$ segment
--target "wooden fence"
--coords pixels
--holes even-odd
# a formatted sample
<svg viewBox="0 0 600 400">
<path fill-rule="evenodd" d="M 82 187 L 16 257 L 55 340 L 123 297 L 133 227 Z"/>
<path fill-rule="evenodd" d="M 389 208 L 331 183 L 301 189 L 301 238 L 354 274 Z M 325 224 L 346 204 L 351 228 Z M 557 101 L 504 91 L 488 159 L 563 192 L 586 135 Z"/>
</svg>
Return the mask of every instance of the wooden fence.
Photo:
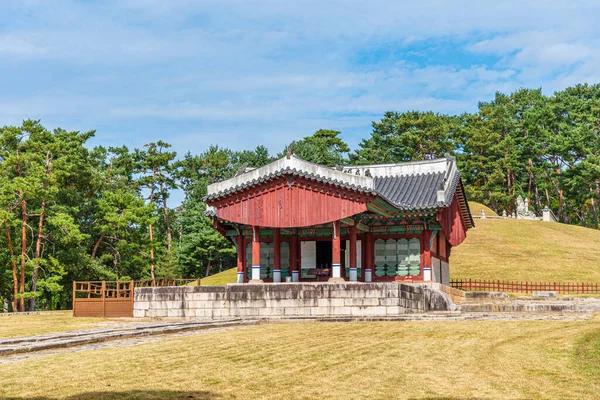
<svg viewBox="0 0 600 400">
<path fill-rule="evenodd" d="M 85 282 L 73 281 L 73 317 L 105 317 L 109 318 L 124 317 L 133 317 L 134 288 L 140 287 L 179 286 L 186 285 L 199 280 L 193 279 L 165 279 L 130 281 L 87 281 Z"/>
<path fill-rule="evenodd" d="M 461 279 L 450 280 L 450 286 L 459 289 L 467 291 L 490 291 L 514 293 L 531 293 L 537 291 L 554 291 L 563 294 L 600 294 L 600 283 L 592 283 L 552 282 L 519 282 L 511 281 L 489 280 Z"/>
</svg>

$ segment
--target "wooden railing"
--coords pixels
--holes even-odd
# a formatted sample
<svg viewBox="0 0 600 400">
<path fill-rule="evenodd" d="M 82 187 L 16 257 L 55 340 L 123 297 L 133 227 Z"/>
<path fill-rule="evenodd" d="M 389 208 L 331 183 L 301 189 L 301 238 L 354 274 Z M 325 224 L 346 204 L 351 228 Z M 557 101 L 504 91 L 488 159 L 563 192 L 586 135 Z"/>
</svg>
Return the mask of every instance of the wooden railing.
<svg viewBox="0 0 600 400">
<path fill-rule="evenodd" d="M 98 317 L 133 317 L 134 288 L 139 287 L 182 286 L 195 282 L 200 285 L 200 279 L 179 279 L 162 278 L 154 280 L 120 281 L 87 281 L 83 282 L 77 281 L 73 282 L 73 316 Z"/>
<path fill-rule="evenodd" d="M 563 294 L 600 294 L 600 283 L 587 283 L 583 282 L 579 283 L 569 282 L 521 282 L 492 280 L 460 279 L 450 280 L 450 286 L 459 289 L 467 291 L 490 291 L 514 293 L 532 293 L 538 291 L 554 291 Z"/>
</svg>

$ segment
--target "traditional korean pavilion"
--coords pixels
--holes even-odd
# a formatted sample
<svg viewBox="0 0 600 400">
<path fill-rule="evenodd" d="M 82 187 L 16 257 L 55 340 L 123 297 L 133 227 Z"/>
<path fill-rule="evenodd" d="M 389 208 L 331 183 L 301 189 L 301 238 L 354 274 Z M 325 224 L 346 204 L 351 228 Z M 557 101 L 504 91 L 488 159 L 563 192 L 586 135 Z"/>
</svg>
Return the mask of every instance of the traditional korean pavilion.
<svg viewBox="0 0 600 400">
<path fill-rule="evenodd" d="M 235 244 L 237 252 L 238 283 L 255 281 L 259 282 L 376 281 L 433 281 L 448 284 L 451 248 L 462 243 L 468 229 L 474 226 L 457 166 L 452 157 L 423 161 L 393 164 L 350 166 L 332 168 L 308 162 L 291 154 L 260 168 L 246 168 L 233 178 L 209 185 L 206 200 L 208 207 L 207 214 L 213 218 L 216 229 Z"/>
</svg>

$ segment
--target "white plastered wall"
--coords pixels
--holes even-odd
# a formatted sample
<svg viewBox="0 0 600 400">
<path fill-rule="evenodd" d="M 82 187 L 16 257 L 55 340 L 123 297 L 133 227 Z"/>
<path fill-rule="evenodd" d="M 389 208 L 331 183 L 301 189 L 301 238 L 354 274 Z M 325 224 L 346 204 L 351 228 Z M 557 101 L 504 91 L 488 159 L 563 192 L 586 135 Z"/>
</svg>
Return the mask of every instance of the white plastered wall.
<svg viewBox="0 0 600 400">
<path fill-rule="evenodd" d="M 357 240 L 356 242 L 357 248 L 357 268 L 362 268 L 362 249 L 361 240 Z M 346 239 L 346 247 L 345 256 L 346 268 L 350 268 L 350 241 Z"/>
</svg>

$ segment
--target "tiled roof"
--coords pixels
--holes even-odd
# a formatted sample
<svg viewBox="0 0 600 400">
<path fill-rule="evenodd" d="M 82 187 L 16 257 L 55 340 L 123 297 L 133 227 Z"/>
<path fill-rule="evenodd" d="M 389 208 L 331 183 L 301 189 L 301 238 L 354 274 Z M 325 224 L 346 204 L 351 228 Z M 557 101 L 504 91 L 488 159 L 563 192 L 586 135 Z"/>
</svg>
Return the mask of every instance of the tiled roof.
<svg viewBox="0 0 600 400">
<path fill-rule="evenodd" d="M 206 202 L 268 181 L 282 176 L 289 175 L 304 177 L 319 182 L 325 182 L 332 185 L 364 193 L 376 194 L 373 188 L 373 179 L 368 177 L 359 175 L 354 175 L 332 168 L 305 161 L 294 155 L 282 158 L 262 167 L 250 170 L 225 181 L 212 184 L 208 186 L 208 194 L 205 198 Z"/>
<path fill-rule="evenodd" d="M 375 190 L 383 197 L 401 209 L 422 209 L 435 208 L 447 205 L 437 201 L 437 191 L 444 189 L 444 173 L 432 173 L 413 175 L 392 176 L 378 177 L 374 177 Z"/>
<path fill-rule="evenodd" d="M 210 185 L 204 201 L 208 201 L 287 175 L 301 176 L 313 180 L 364 193 L 376 194 L 399 210 L 418 210 L 444 208 L 450 205 L 457 189 L 462 190 L 459 173 L 454 158 L 448 157 L 432 160 L 380 165 L 345 166 L 340 170 L 308 162 L 293 155 L 289 157 L 284 157 L 265 166 L 248 171 L 228 180 Z M 465 219 L 472 220 L 467 208 Z"/>
<path fill-rule="evenodd" d="M 338 179 L 327 176 L 298 169 L 287 166 L 287 167 L 274 171 L 251 180 L 242 182 L 234 186 L 228 187 L 220 191 L 213 193 L 209 193 L 204 200 L 207 201 L 230 194 L 255 185 L 263 183 L 282 176 L 289 175 L 303 177 L 318 182 L 324 182 L 339 187 L 363 193 L 376 194 L 378 193 L 371 187 L 353 183 L 342 179 Z"/>
</svg>

